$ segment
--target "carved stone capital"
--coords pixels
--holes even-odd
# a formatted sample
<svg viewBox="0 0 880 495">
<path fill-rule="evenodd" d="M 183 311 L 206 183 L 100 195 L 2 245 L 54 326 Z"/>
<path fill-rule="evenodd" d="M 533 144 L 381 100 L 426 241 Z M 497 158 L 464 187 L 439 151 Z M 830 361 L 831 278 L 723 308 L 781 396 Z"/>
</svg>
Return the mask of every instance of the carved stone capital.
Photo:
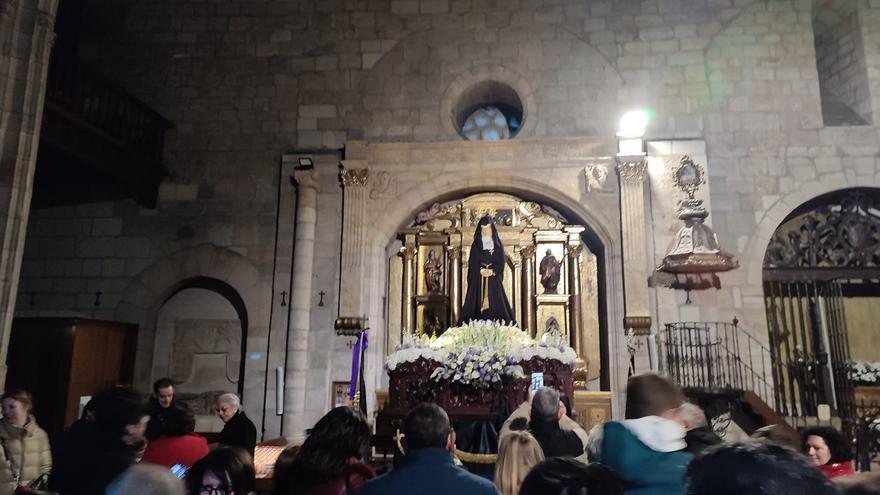
<svg viewBox="0 0 880 495">
<path fill-rule="evenodd" d="M 461 253 L 461 247 L 459 246 L 448 246 L 447 251 L 451 260 L 455 260 L 456 261 L 460 259 Z"/>
<path fill-rule="evenodd" d="M 583 250 L 583 244 L 574 244 L 569 246 L 567 253 L 570 258 L 577 260 L 580 256 Z"/>
<path fill-rule="evenodd" d="M 521 248 L 520 251 L 523 260 L 533 259 L 535 257 L 536 249 L 536 245 L 532 244 L 533 245 L 528 245 Z"/>
<path fill-rule="evenodd" d="M 643 159 L 633 161 L 619 161 L 616 167 L 617 172 L 622 181 L 627 182 L 642 182 L 645 178 L 647 167 L 647 160 Z"/>
<path fill-rule="evenodd" d="M 404 246 L 400 248 L 400 253 L 403 257 L 405 261 L 412 261 L 416 258 L 418 250 L 413 246 Z"/>
<path fill-rule="evenodd" d="M 344 188 L 345 187 L 349 187 L 356 186 L 363 187 L 367 184 L 369 175 L 367 168 L 362 168 L 358 169 L 345 169 L 340 172 L 340 180 Z"/>
<path fill-rule="evenodd" d="M 294 181 L 298 187 L 304 187 L 313 189 L 318 190 L 318 175 L 316 170 L 312 169 L 313 170 L 300 170 L 294 172 Z"/>
</svg>

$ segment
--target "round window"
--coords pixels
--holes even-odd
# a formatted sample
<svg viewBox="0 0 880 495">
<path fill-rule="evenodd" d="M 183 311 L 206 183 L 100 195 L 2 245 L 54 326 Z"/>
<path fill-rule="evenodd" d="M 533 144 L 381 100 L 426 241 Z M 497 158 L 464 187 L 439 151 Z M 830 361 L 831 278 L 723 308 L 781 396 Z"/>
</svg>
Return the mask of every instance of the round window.
<svg viewBox="0 0 880 495">
<path fill-rule="evenodd" d="M 456 123 L 460 133 L 464 138 L 473 141 L 483 140 L 492 141 L 513 138 L 520 130 L 523 120 L 523 112 L 521 100 L 515 91 L 508 85 L 494 81 L 488 81 L 477 84 L 463 93 L 459 100 L 455 114 Z"/>
</svg>

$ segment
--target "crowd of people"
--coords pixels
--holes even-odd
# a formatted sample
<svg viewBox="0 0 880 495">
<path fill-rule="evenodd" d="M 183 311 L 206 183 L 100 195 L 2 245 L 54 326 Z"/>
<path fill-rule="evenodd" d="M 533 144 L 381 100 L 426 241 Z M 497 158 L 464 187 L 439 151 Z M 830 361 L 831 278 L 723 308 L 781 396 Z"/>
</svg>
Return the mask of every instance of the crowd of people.
<svg viewBox="0 0 880 495">
<path fill-rule="evenodd" d="M 402 422 L 401 453 L 390 471 L 378 476 L 371 464 L 371 428 L 362 412 L 343 406 L 331 410 L 314 425 L 302 445 L 287 447 L 275 463 L 272 495 L 395 495 L 399 494 L 522 495 L 625 495 L 859 494 L 880 493 L 880 477 L 853 472 L 851 446 L 834 427 L 807 428 L 798 441 L 771 427 L 757 431 L 752 442 L 726 443 L 711 430 L 701 409 L 687 402 L 681 389 L 657 374 L 642 374 L 629 379 L 624 420 L 603 423 L 587 434 L 573 418 L 558 390 L 541 388 L 503 423 L 498 442 L 494 476 L 481 476 L 464 469 L 456 456 L 456 433 L 446 412 L 438 404 L 424 403 L 412 409 Z M 174 384 L 165 378 L 156 382 L 149 402 L 130 388 L 112 388 L 95 396 L 84 409 L 82 417 L 51 442 L 33 417 L 33 398 L 24 390 L 7 390 L 0 399 L 0 494 L 123 495 L 249 495 L 255 492 L 254 450 L 257 430 L 242 410 L 238 396 L 226 393 L 217 398 L 216 409 L 224 425 L 216 447 L 195 432 L 195 419 L 189 408 L 174 399 Z"/>
</svg>

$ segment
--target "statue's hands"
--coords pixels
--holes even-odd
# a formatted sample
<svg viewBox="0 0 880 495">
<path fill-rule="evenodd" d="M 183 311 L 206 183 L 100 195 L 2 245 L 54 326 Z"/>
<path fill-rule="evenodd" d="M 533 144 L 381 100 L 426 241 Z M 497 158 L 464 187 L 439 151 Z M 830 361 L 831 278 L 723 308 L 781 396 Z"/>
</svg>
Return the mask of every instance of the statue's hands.
<svg viewBox="0 0 880 495">
<path fill-rule="evenodd" d="M 481 268 L 480 273 L 482 277 L 487 277 L 494 276 L 494 272 L 492 269 L 486 268 Z"/>
</svg>

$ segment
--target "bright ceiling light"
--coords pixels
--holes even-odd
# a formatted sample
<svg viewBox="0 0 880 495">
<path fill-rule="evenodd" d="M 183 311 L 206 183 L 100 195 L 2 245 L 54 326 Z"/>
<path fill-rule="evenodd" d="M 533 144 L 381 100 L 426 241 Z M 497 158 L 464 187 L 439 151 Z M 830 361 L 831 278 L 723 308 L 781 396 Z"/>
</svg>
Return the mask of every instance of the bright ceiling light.
<svg viewBox="0 0 880 495">
<path fill-rule="evenodd" d="M 648 120 L 648 116 L 646 112 L 639 110 L 638 110 L 625 113 L 620 120 L 619 125 L 618 137 L 627 138 L 640 138 L 644 135 Z"/>
</svg>

